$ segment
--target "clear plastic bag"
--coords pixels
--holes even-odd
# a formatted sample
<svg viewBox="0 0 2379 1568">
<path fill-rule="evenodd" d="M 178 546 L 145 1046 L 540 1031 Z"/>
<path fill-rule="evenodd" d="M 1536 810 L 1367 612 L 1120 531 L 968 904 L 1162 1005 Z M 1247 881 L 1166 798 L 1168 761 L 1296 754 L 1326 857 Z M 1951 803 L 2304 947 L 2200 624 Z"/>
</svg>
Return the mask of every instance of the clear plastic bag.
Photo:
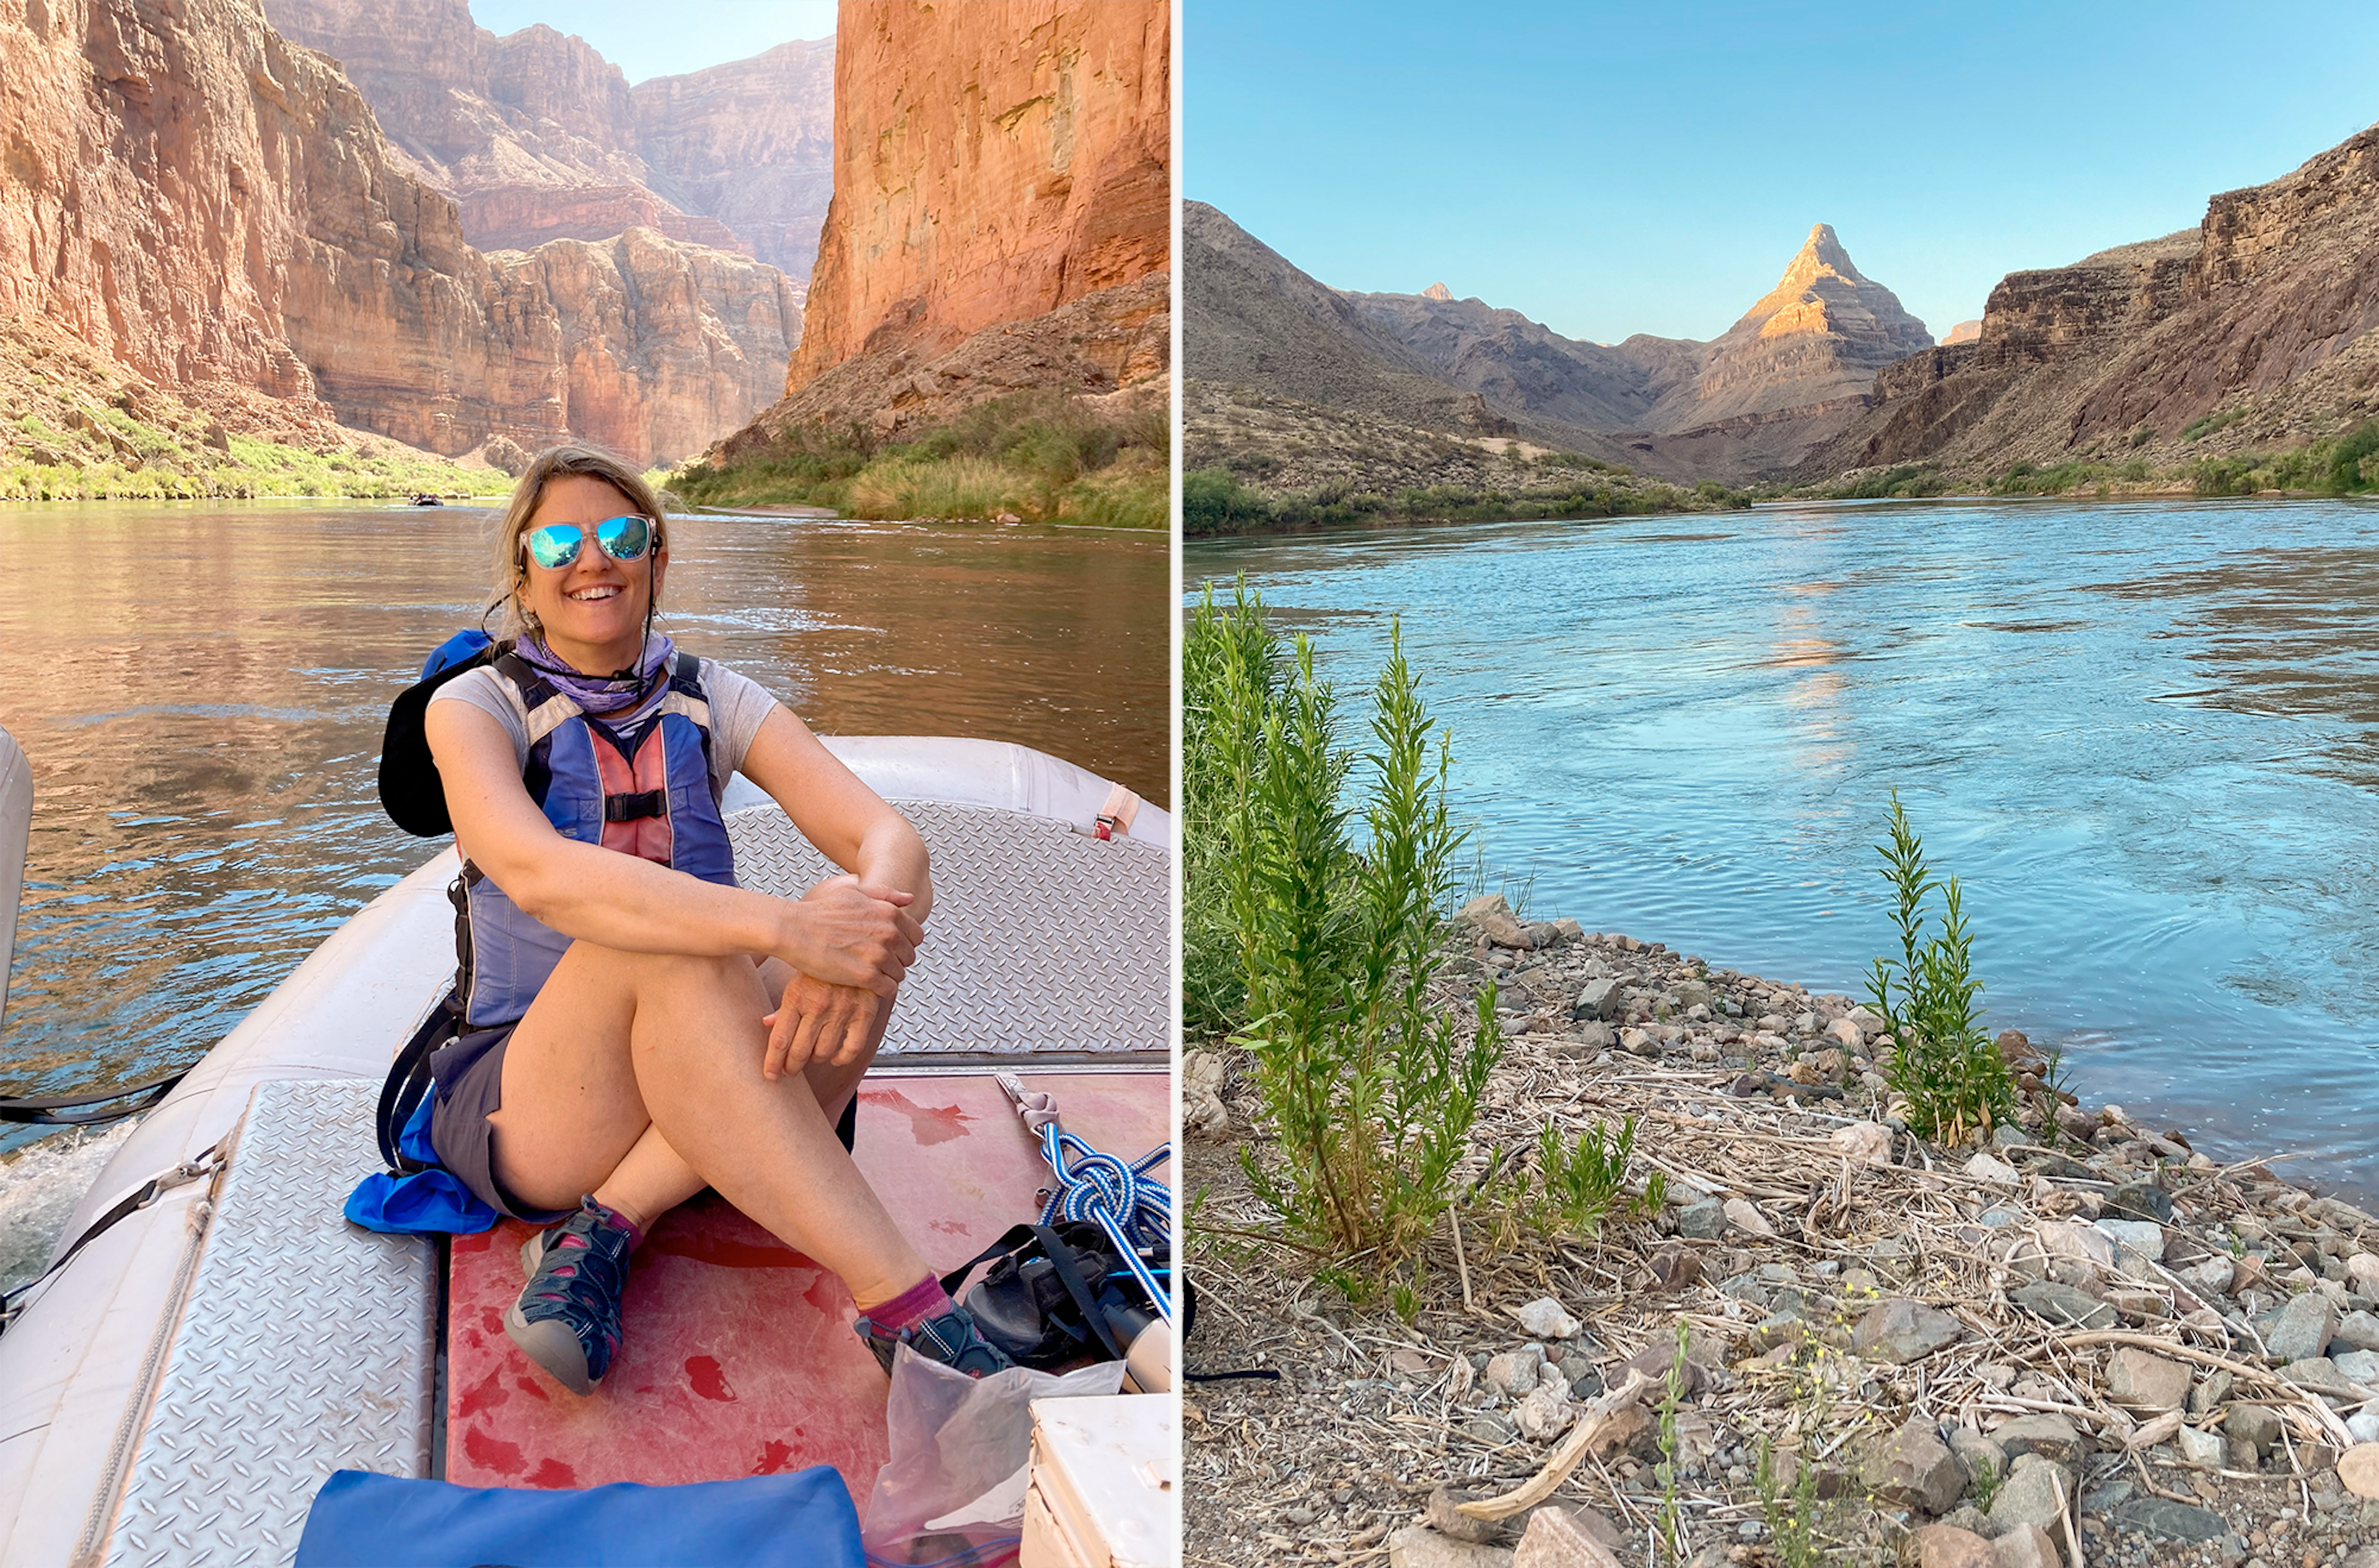
<svg viewBox="0 0 2379 1568">
<path fill-rule="evenodd" d="M 1029 1471 L 1033 1400 L 1115 1394 L 1120 1390 L 1124 1362 L 1105 1362 L 1060 1375 L 1014 1367 L 980 1381 L 917 1356 L 904 1345 L 897 1350 L 888 1405 L 889 1459 L 879 1472 L 863 1514 L 862 1536 L 869 1562 L 886 1568 L 932 1564 L 939 1568 L 987 1568 L 1013 1561 L 1018 1551 Z"/>
</svg>

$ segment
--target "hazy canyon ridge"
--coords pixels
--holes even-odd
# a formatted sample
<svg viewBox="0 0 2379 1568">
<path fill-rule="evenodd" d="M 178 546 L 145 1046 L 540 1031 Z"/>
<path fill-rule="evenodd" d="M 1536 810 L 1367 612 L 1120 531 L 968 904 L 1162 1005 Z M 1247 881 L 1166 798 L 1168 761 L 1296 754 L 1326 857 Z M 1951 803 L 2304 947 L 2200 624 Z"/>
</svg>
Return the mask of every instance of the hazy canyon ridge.
<svg viewBox="0 0 2379 1568">
<path fill-rule="evenodd" d="M 622 74 L 580 42 L 537 27 L 500 40 L 473 25 L 462 0 L 365 6 L 276 1 L 269 15 L 228 0 L 34 0 L 0 22 L 0 388 L 10 461 L 164 468 L 225 455 L 245 437 L 324 453 L 375 450 L 372 436 L 423 453 L 498 461 L 570 435 L 603 441 L 642 463 L 673 461 L 735 428 L 776 397 L 802 326 L 797 283 L 755 253 L 794 259 L 825 159 L 822 42 L 627 90 Z M 776 192 L 777 220 L 728 199 L 727 192 Z M 284 34 L 273 20 L 356 58 L 357 66 Z"/>
<path fill-rule="evenodd" d="M 1514 440 L 1672 477 L 1744 482 L 1789 465 L 1860 416 L 1866 389 L 1880 368 L 1934 343 L 1888 288 L 1860 273 L 1830 226 L 1816 224 L 1776 283 L 1724 335 L 1709 343 L 1637 334 L 1614 346 L 1568 339 L 1513 310 L 1455 296 L 1442 283 L 1416 295 L 1336 291 L 1307 275 L 1210 205 L 1185 204 L 1185 368 L 1195 408 L 1248 389 L 1503 446 Z M 1190 464 L 1211 453 L 1228 464 L 1230 441 L 1210 419 L 1192 420 Z"/>
<path fill-rule="evenodd" d="M 2227 461 L 2239 488 L 2288 483 L 2291 474 L 2337 487 L 2331 467 L 2366 460 L 2341 446 L 2379 404 L 2379 129 L 2360 134 L 2270 184 L 2213 197 L 2199 228 L 2102 252 L 2067 267 L 2011 273 L 1994 289 L 1980 321 L 1960 323 L 1938 344 L 1883 284 L 1862 275 L 1830 226 L 1817 223 L 1775 287 L 1710 343 L 1636 335 L 1612 345 L 1576 341 L 1440 284 L 1414 295 L 1340 292 L 1309 276 L 1210 205 L 1185 206 L 1187 465 L 1226 469 L 1259 486 L 1545 483 L 1545 452 L 1685 482 L 1824 487 L 1914 475 L 1932 489 L 1987 488 L 2020 466 L 2116 482 L 2198 484 Z"/>
</svg>

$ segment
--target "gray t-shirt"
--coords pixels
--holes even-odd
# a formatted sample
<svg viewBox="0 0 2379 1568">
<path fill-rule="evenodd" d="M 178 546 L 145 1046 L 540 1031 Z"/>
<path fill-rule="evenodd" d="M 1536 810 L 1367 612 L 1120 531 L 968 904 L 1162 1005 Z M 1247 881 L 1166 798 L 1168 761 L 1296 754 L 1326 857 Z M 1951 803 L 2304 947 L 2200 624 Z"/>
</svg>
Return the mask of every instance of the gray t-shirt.
<svg viewBox="0 0 2379 1568">
<path fill-rule="evenodd" d="M 779 700 L 755 681 L 712 660 L 703 660 L 702 678 L 710 712 L 711 762 L 714 793 L 723 791 L 730 776 L 740 767 L 758 730 Z M 522 716 L 507 694 L 503 683 L 491 668 L 480 667 L 457 677 L 435 691 L 429 702 L 465 701 L 496 718 L 512 737 L 518 768 L 526 770 L 529 742 Z"/>
</svg>

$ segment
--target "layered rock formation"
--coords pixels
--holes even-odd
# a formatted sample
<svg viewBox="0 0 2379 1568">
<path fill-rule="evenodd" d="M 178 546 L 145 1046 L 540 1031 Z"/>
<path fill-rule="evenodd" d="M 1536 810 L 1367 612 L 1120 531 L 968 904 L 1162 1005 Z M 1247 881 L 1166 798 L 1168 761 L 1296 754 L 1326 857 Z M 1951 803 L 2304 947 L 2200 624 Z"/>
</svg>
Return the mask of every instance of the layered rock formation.
<svg viewBox="0 0 2379 1568">
<path fill-rule="evenodd" d="M 2214 196 L 2199 229 L 2102 252 L 2068 267 L 2008 274 L 1993 291 L 1974 341 L 1933 348 L 1894 365 L 1875 381 L 1871 409 L 1802 466 L 1801 476 L 1819 479 L 1854 468 L 1923 461 L 1993 474 L 2020 460 L 2041 464 L 2113 453 L 2157 461 L 2314 440 L 2379 413 L 2379 127 L 2361 133 L 2268 185 Z"/>
<path fill-rule="evenodd" d="M 721 450 L 722 459 L 752 455 L 795 424 L 863 422 L 891 434 L 938 422 L 976 401 L 1032 387 L 1104 393 L 1159 378 L 1168 367 L 1169 8 L 1162 0 L 1020 0 L 961 6 L 845 1 L 839 12 L 835 66 L 835 185 L 784 401 Z"/>
<path fill-rule="evenodd" d="M 339 423 L 451 456 L 500 438 L 534 449 L 574 429 L 573 392 L 639 461 L 669 453 L 681 415 L 730 418 L 719 388 L 693 388 L 676 372 L 719 322 L 742 322 L 764 339 L 772 311 L 779 354 L 791 331 L 781 286 L 736 276 L 736 258 L 662 259 L 634 245 L 615 255 L 612 271 L 633 309 L 580 307 L 574 319 L 605 324 L 594 353 L 567 331 L 550 285 L 560 263 L 493 265 L 465 242 L 452 203 L 396 166 L 363 99 L 330 58 L 288 42 L 239 0 L 37 0 L 0 20 L 0 316 L 39 317 L 154 383 L 212 410 L 228 429 L 275 434 Z M 621 401 L 592 371 L 603 360 L 638 368 L 648 395 L 643 439 L 608 410 Z M 766 355 L 726 379 L 731 387 L 767 381 Z"/>
<path fill-rule="evenodd" d="M 1719 339 L 1709 343 L 1636 335 L 1614 346 L 1570 340 L 1516 311 L 1455 296 L 1442 283 L 1418 295 L 1339 293 L 1314 282 L 1209 206 L 1185 203 L 1185 369 L 1198 380 L 1252 387 L 1449 432 L 1517 433 L 1531 441 L 1682 478 L 1757 479 L 1785 469 L 1862 413 L 1866 388 L 1881 367 L 1932 342 L 1887 289 L 1859 274 L 1829 225 L 1817 224 L 1776 286 Z"/>
<path fill-rule="evenodd" d="M 1569 340 L 1514 311 L 1433 295 L 1348 295 L 1362 315 L 1419 353 L 1433 372 L 1517 420 L 1550 419 L 1610 434 L 1644 467 L 1680 476 L 1757 479 L 1786 469 L 1863 412 L 1865 391 L 1879 368 L 1932 342 L 1888 289 L 1859 273 L 1829 224 L 1816 224 L 1777 284 L 1719 339 L 1707 343 L 1637 334 L 1612 347 Z"/>
<path fill-rule="evenodd" d="M 551 240 L 529 252 L 498 251 L 487 259 L 506 290 L 541 293 L 560 328 L 563 400 L 571 430 L 646 464 L 671 463 L 699 451 L 774 401 L 799 330 L 800 313 L 782 272 L 743 256 L 671 241 L 637 227 L 610 241 Z"/>
<path fill-rule="evenodd" d="M 1457 387 L 1439 374 L 1420 351 L 1359 308 L 1363 296 L 1346 296 L 1314 280 L 1207 203 L 1183 203 L 1184 374 L 1190 381 L 1256 388 L 1310 403 L 1373 415 L 1415 427 L 1488 435 L 1509 435 L 1516 428 L 1476 389 Z"/>
<path fill-rule="evenodd" d="M 1368 323 L 1415 354 L 1430 371 L 1513 416 L 1546 419 L 1600 431 L 1638 429 L 1666 383 L 1656 380 L 1649 366 L 1604 345 L 1570 340 L 1513 310 L 1494 308 L 1479 299 L 1386 294 L 1348 294 L 1340 297 Z"/>
<path fill-rule="evenodd" d="M 673 238 L 758 257 L 798 279 L 807 278 L 829 187 L 831 41 L 790 42 L 743 61 L 629 87 L 622 71 L 582 40 L 539 24 L 500 37 L 474 24 L 465 0 L 268 0 L 267 16 L 284 35 L 339 59 L 371 104 L 383 130 L 417 177 L 455 198 L 466 237 L 479 248 L 526 247 L 554 237 L 606 240 L 637 225 Z"/>
<path fill-rule="evenodd" d="M 1743 418 L 1855 404 L 1882 367 L 1933 344 L 1924 324 L 1906 313 L 1889 289 L 1861 275 L 1829 224 L 1817 223 L 1774 288 L 1752 306 L 1726 334 L 1710 344 L 1693 381 L 1674 387 L 1649 411 L 1645 427 L 1657 431 L 1682 431 Z"/>
<path fill-rule="evenodd" d="M 154 382 L 213 394 L 231 422 L 248 392 L 335 409 L 338 419 L 443 453 L 463 452 L 496 432 L 532 445 L 563 434 L 559 334 L 549 310 L 522 315 L 462 235 L 449 202 L 391 167 L 369 110 L 332 62 L 284 41 L 237 0 L 185 0 L 169 12 L 132 0 L 42 0 L 0 18 L 0 314 L 41 315 Z"/>
<path fill-rule="evenodd" d="M 832 144 L 834 40 L 788 42 L 751 58 L 682 75 L 652 78 L 632 88 L 639 143 L 653 190 L 689 212 L 706 214 L 740 236 L 756 256 L 804 283 L 813 272 L 822 223 L 833 190 Z"/>
</svg>

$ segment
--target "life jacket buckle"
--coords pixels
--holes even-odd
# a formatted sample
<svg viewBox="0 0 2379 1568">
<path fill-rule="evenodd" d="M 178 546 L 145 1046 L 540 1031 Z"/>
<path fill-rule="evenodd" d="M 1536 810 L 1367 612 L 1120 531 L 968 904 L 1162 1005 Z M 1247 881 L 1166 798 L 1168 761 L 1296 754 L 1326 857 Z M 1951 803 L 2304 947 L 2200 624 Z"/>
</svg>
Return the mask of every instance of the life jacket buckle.
<svg viewBox="0 0 2379 1568">
<path fill-rule="evenodd" d="M 666 816 L 667 813 L 666 790 L 655 789 L 642 791 L 605 795 L 604 800 L 604 819 L 608 824 Z"/>
</svg>

